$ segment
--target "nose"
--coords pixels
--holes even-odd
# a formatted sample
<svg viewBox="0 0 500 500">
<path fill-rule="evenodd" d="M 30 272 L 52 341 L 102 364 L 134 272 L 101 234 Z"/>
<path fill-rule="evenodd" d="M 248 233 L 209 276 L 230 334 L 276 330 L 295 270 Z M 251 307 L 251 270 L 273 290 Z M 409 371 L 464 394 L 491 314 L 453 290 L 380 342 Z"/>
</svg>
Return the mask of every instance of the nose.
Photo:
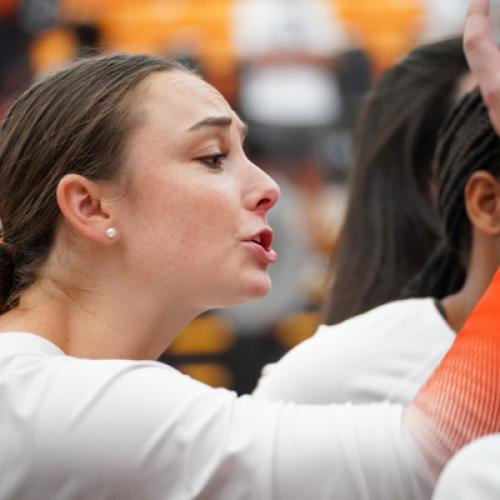
<svg viewBox="0 0 500 500">
<path fill-rule="evenodd" d="M 252 171 L 252 180 L 248 179 L 248 183 L 246 186 L 245 205 L 248 209 L 266 214 L 278 201 L 280 194 L 280 189 L 277 183 L 265 172 L 255 164 L 251 163 Z"/>
</svg>

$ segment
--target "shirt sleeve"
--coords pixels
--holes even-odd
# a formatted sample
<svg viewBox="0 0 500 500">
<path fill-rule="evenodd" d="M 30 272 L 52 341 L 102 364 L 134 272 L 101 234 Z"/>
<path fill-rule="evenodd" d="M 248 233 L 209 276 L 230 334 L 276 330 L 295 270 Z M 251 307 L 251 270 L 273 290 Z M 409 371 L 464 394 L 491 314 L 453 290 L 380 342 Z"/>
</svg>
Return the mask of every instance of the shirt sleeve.
<svg viewBox="0 0 500 500">
<path fill-rule="evenodd" d="M 416 490 L 424 488 L 416 474 L 421 464 L 419 456 L 402 426 L 402 407 L 385 404 L 362 407 L 344 406 L 298 406 L 257 401 L 248 396 L 239 398 L 227 390 L 214 390 L 159 364 L 80 360 L 61 357 L 34 378 L 26 401 L 16 397 L 17 409 L 8 414 L 37 415 L 30 432 L 20 425 L 16 442 L 37 451 L 23 466 L 29 481 L 21 480 L 10 488 L 20 498 L 32 498 L 21 489 L 28 484 L 42 497 L 46 491 L 53 500 L 69 498 L 132 499 L 276 500 L 323 499 L 416 499 Z M 16 429 L 15 417 L 9 428 Z"/>
</svg>

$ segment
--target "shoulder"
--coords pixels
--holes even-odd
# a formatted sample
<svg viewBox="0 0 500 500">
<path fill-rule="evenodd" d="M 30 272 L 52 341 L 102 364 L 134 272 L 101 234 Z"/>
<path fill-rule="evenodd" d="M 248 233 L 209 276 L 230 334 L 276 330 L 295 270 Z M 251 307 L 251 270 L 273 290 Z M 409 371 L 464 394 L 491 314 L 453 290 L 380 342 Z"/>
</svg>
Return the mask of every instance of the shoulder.
<svg viewBox="0 0 500 500">
<path fill-rule="evenodd" d="M 349 319 L 337 325 L 321 325 L 312 337 L 297 346 L 288 353 L 285 358 L 297 356 L 301 354 L 323 353 L 327 350 L 340 348 L 344 349 L 350 346 L 354 348 L 350 353 L 367 351 L 371 352 L 374 347 L 377 352 L 398 350 L 398 345 L 406 345 L 410 338 L 414 350 L 423 338 L 432 338 L 432 344 L 440 340 L 448 347 L 453 340 L 454 334 L 437 309 L 432 298 L 422 299 L 409 299 L 391 302 Z"/>
<path fill-rule="evenodd" d="M 386 304 L 334 326 L 322 325 L 314 336 L 294 348 L 275 364 L 266 367 L 255 391 L 256 396 L 266 398 L 318 404 L 349 401 L 363 403 L 390 398 L 397 387 L 407 386 L 409 379 L 420 382 L 442 357 L 452 343 L 454 335 L 435 307 L 432 299 L 410 299 Z M 395 397 L 398 402 L 406 403 Z"/>
<path fill-rule="evenodd" d="M 408 299 L 393 301 L 370 310 L 362 314 L 353 317 L 339 324 L 331 326 L 322 325 L 317 334 L 332 333 L 379 331 L 386 332 L 388 326 L 406 323 L 416 318 L 423 320 L 435 322 L 440 316 L 434 304 L 434 299 L 430 298 L 413 298 Z M 408 327 L 417 326 L 422 323 L 413 325 L 411 322 Z M 367 325 L 373 326 L 370 330 L 365 329 Z M 384 328 L 377 328 L 380 326 Z"/>
<path fill-rule="evenodd" d="M 2 424 L 0 428 L 0 439 L 3 444 L 0 465 L 2 476 L 13 477 L 14 492 L 36 479 L 41 498 L 93 498 L 96 491 L 101 498 L 158 498 L 163 495 L 181 499 L 187 483 L 181 479 L 185 460 L 179 457 L 197 454 L 207 462 L 224 435 L 224 427 L 234 406 L 236 395 L 228 391 L 212 389 L 181 374 L 172 368 L 153 362 L 78 359 L 62 355 L 47 355 L 31 352 L 14 356 L 8 361 L 0 359 L 0 373 L 3 389 L 12 396 L 2 399 Z M 28 495 L 15 494 L 11 498 L 34 498 Z M 197 470 L 202 478 L 203 464 Z M 80 493 L 69 494 L 73 487 Z M 26 462 L 26 453 L 30 453 L 30 460 Z M 19 463 L 24 463 L 24 468 L 19 469 Z M 74 473 L 85 470 L 84 474 Z"/>
<path fill-rule="evenodd" d="M 194 408 L 202 399 L 206 405 L 206 395 L 210 393 L 214 396 L 208 399 L 215 406 L 232 397 L 230 392 L 219 393 L 165 365 L 157 362 L 121 360 L 116 359 L 104 360 L 81 359 L 65 355 L 54 346 L 39 338 L 17 336 L 8 356 L 4 351 L 0 359 L 0 372 L 3 384 L 14 397 L 9 398 L 6 411 L 16 415 L 20 410 L 36 417 L 32 423 L 39 431 L 36 435 L 47 441 L 57 440 L 67 432 L 70 436 L 87 433 L 94 438 L 101 435 L 111 440 L 113 435 L 118 440 L 140 440 L 150 429 L 163 424 L 178 411 L 178 407 Z"/>
<path fill-rule="evenodd" d="M 35 424 L 40 427 L 39 435 L 48 440 L 57 438 L 65 432 L 75 435 L 77 429 L 95 437 L 100 435 L 121 440 L 124 432 L 128 440 L 140 441 L 151 429 L 162 424 L 174 416 L 179 407 L 194 409 L 202 401 L 205 406 L 210 388 L 161 363 L 123 360 L 101 360 L 81 359 L 63 355 L 44 357 L 38 357 L 19 355 L 11 361 L 17 370 L 10 371 L 7 366 L 2 380 L 16 396 L 10 400 L 13 412 L 29 407 L 37 418 Z M 213 397 L 208 399 L 213 406 L 224 405 L 227 399 L 231 397 L 229 392 L 219 395 L 214 391 Z M 52 423 L 57 421 L 59 425 L 56 429 Z M 16 373 L 24 373 L 23 377 L 17 376 Z"/>
<path fill-rule="evenodd" d="M 457 500 L 475 498 L 483 500 L 491 500 L 500 498 L 500 433 L 476 440 L 459 452 L 449 463 L 440 477 L 435 493 L 434 500 Z"/>
<path fill-rule="evenodd" d="M 9 403 L 14 406 L 36 405 L 38 401 L 43 401 L 38 413 L 50 415 L 53 410 L 60 415 L 70 414 L 74 417 L 79 408 L 84 408 L 85 401 L 92 402 L 86 408 L 87 415 L 89 410 L 97 411 L 101 408 L 118 403 L 123 407 L 127 405 L 137 407 L 142 402 L 147 402 L 150 407 L 154 407 L 165 394 L 174 402 L 179 399 L 194 399 L 205 394 L 211 388 L 193 380 L 167 365 L 152 361 L 138 361 L 114 359 L 99 360 L 78 358 L 66 355 L 56 346 L 47 340 L 33 333 L 9 332 L 0 334 L 0 373 L 3 386 L 8 388 L 15 397 L 9 399 Z M 162 402 L 163 413 L 168 407 Z M 131 408 L 131 412 L 135 413 L 135 408 Z"/>
<path fill-rule="evenodd" d="M 349 338 L 351 342 L 377 342 L 379 350 L 385 346 L 390 350 L 399 343 L 406 343 L 410 338 L 413 343 L 425 339 L 430 340 L 433 344 L 441 339 L 448 345 L 454 338 L 454 333 L 436 308 L 433 298 L 416 298 L 395 301 L 391 302 L 349 319 L 337 325 L 330 326 L 322 325 L 317 332 L 318 338 L 324 336 L 340 338 L 344 337 Z"/>
</svg>

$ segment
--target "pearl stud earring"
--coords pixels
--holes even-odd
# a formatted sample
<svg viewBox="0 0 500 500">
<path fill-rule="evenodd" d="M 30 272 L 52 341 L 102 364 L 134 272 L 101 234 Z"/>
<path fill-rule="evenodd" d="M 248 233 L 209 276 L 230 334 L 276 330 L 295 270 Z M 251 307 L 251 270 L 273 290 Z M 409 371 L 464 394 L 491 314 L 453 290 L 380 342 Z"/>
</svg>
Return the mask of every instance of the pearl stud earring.
<svg viewBox="0 0 500 500">
<path fill-rule="evenodd" d="M 117 230 L 115 228 L 111 227 L 110 227 L 106 229 L 106 233 L 107 237 L 111 239 L 115 238 L 117 234 Z"/>
</svg>

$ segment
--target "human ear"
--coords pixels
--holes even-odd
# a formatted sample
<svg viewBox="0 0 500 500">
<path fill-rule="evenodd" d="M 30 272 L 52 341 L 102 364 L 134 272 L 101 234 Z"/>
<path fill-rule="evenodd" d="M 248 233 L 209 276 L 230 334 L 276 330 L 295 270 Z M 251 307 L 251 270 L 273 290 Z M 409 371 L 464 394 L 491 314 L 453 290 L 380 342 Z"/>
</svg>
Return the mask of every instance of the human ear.
<svg viewBox="0 0 500 500">
<path fill-rule="evenodd" d="M 492 236 L 500 235 L 500 182 L 490 173 L 484 170 L 480 170 L 473 173 L 466 184 L 464 195 L 466 211 L 472 227 L 477 230 Z"/>
<path fill-rule="evenodd" d="M 105 196 L 104 187 L 100 184 L 85 177 L 77 174 L 68 174 L 61 179 L 58 185 L 56 193 L 57 201 L 59 208 L 67 223 L 79 234 L 86 238 L 95 242 L 108 245 L 116 241 L 116 237 L 110 238 L 107 234 L 107 230 L 113 226 L 112 220 L 113 215 L 110 209 L 111 205 L 103 203 Z"/>
</svg>

